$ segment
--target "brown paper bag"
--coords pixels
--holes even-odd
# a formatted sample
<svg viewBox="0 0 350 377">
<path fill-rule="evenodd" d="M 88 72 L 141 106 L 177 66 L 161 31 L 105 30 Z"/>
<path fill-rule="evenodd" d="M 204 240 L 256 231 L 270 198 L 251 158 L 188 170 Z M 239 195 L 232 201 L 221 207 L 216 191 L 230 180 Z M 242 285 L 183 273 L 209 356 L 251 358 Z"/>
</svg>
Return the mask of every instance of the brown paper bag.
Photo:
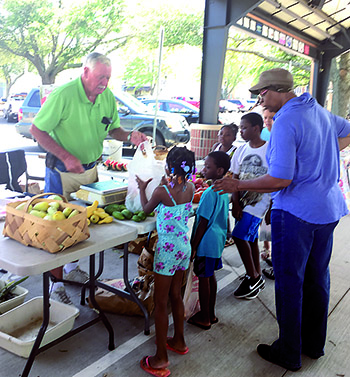
<svg viewBox="0 0 350 377">
<path fill-rule="evenodd" d="M 131 316 L 136 315 L 143 316 L 143 313 L 139 306 L 134 302 L 103 289 L 99 288 L 96 293 L 95 296 L 96 301 L 102 310 L 105 312 Z M 136 286 L 134 290 L 136 294 L 150 315 L 153 313 L 154 307 L 153 293 L 154 291 L 154 283 L 153 278 L 147 277 L 140 277 L 143 281 L 143 283 Z M 103 281 L 107 284 L 119 289 L 124 290 L 125 286 L 123 279 L 115 279 Z M 92 306 L 88 298 L 87 300 L 91 308 Z"/>
</svg>

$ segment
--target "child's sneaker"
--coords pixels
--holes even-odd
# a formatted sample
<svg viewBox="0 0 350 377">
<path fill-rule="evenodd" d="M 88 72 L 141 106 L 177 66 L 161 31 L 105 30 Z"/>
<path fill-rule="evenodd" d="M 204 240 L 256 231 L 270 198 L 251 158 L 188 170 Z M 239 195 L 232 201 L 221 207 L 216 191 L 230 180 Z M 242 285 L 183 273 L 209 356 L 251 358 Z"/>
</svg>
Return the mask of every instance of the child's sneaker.
<svg viewBox="0 0 350 377">
<path fill-rule="evenodd" d="M 73 305 L 73 303 L 70 298 L 67 294 L 65 289 L 64 287 L 60 287 L 51 293 L 50 298 L 53 300 L 69 305 Z"/>
<path fill-rule="evenodd" d="M 85 283 L 89 280 L 89 276 L 86 272 L 82 270 L 78 267 L 66 274 L 64 270 L 63 278 L 66 280 L 80 283 L 84 284 Z"/>
<path fill-rule="evenodd" d="M 254 279 L 246 275 L 242 282 L 238 288 L 234 293 L 235 298 L 244 298 L 248 296 L 263 286 L 264 286 L 265 282 L 262 276 L 258 276 L 258 277 Z"/>
<path fill-rule="evenodd" d="M 247 296 L 243 298 L 246 298 L 244 299 L 250 300 L 255 299 L 265 287 L 265 282 L 261 287 L 257 289 Z"/>
</svg>

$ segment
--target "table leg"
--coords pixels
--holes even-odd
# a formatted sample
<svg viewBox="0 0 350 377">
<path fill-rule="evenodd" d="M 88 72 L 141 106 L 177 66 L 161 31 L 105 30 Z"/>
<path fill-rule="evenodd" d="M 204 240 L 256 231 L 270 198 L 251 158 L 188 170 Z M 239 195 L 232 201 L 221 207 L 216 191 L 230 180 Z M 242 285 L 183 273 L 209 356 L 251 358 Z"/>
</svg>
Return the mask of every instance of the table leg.
<svg viewBox="0 0 350 377">
<path fill-rule="evenodd" d="M 149 323 L 149 314 L 147 310 L 141 302 L 133 290 L 129 282 L 128 273 L 128 243 L 125 243 L 124 246 L 123 270 L 123 273 L 124 283 L 127 289 L 127 290 L 132 297 L 134 302 L 136 302 L 144 314 L 145 318 L 145 325 L 144 332 L 145 336 L 150 334 Z"/>
<path fill-rule="evenodd" d="M 99 254 L 99 268 L 95 276 L 95 280 L 97 280 L 101 275 L 103 271 L 104 265 L 104 251 L 101 251 Z M 85 296 L 86 288 L 90 287 L 89 286 L 89 281 L 88 281 L 82 285 L 81 294 L 80 305 L 84 306 L 85 304 Z"/>
<path fill-rule="evenodd" d="M 49 280 L 50 272 L 45 272 L 43 275 L 43 321 L 36 339 L 22 374 L 22 377 L 27 377 L 33 364 L 34 360 L 36 356 L 39 352 L 38 351 L 46 330 L 49 323 L 49 315 L 50 317 L 49 308 L 50 305 L 49 300 Z"/>
<path fill-rule="evenodd" d="M 103 312 L 100 308 L 95 299 L 95 255 L 90 255 L 90 262 L 89 271 L 90 275 L 89 286 L 89 299 L 93 307 L 94 308 L 98 310 L 99 316 L 102 321 L 104 324 L 109 334 L 109 344 L 108 348 L 109 350 L 113 350 L 115 349 L 114 340 L 114 332 L 112 326 Z"/>
</svg>

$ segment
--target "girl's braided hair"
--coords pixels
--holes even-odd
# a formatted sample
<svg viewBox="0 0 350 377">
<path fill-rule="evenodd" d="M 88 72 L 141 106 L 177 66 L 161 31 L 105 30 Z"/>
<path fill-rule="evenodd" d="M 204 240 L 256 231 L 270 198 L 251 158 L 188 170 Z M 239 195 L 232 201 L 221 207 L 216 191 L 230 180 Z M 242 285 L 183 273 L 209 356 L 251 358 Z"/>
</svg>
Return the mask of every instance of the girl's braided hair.
<svg viewBox="0 0 350 377">
<path fill-rule="evenodd" d="M 189 177 L 190 175 L 195 173 L 195 156 L 194 152 L 189 150 L 185 147 L 178 147 L 174 146 L 169 152 L 167 156 L 166 160 L 168 167 L 172 174 L 179 176 L 185 177 Z"/>
<path fill-rule="evenodd" d="M 222 126 L 220 130 L 223 130 L 225 128 L 229 129 L 234 136 L 236 137 L 237 134 L 239 129 L 237 125 L 234 123 L 230 123 L 232 124 L 226 124 Z"/>
</svg>

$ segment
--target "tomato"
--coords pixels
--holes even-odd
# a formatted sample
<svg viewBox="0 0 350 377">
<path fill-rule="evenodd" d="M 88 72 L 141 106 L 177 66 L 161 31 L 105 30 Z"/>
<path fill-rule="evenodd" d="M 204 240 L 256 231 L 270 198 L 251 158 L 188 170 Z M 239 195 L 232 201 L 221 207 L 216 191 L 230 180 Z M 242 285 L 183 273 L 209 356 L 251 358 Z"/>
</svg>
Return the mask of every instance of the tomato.
<svg viewBox="0 0 350 377">
<path fill-rule="evenodd" d="M 193 199 L 193 203 L 199 203 L 200 199 L 202 195 L 205 190 L 203 189 L 199 189 L 195 191 Z"/>
</svg>

